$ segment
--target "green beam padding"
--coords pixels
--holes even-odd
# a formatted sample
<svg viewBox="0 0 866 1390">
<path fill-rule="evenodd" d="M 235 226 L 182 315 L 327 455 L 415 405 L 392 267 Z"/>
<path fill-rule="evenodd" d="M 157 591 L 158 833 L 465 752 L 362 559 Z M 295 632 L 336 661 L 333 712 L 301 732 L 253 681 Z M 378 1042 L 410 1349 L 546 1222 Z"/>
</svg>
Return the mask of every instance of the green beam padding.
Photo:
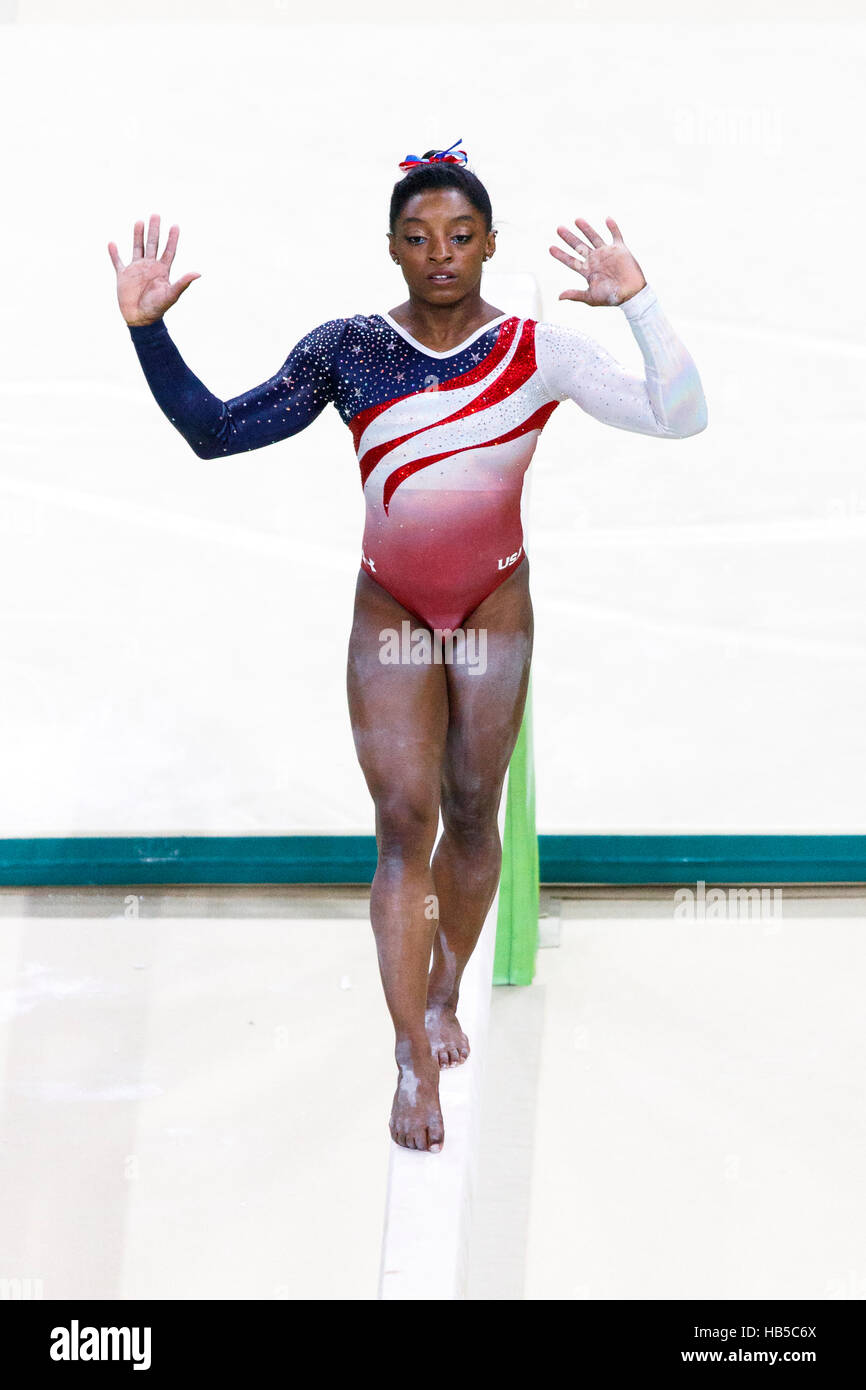
<svg viewBox="0 0 866 1390">
<path fill-rule="evenodd" d="M 535 823 L 535 790 L 530 682 L 523 720 L 509 766 L 506 793 L 506 811 L 493 978 L 494 984 L 529 985 L 534 977 L 538 937 L 539 891 L 539 849 Z"/>
<path fill-rule="evenodd" d="M 10 887 L 205 884 L 370 884 L 377 860 L 373 835 L 258 835 L 250 836 L 94 837 L 0 839 L 0 885 Z M 541 884 L 637 885 L 715 883 L 866 884 L 866 835 L 540 835 L 538 839 Z"/>
</svg>

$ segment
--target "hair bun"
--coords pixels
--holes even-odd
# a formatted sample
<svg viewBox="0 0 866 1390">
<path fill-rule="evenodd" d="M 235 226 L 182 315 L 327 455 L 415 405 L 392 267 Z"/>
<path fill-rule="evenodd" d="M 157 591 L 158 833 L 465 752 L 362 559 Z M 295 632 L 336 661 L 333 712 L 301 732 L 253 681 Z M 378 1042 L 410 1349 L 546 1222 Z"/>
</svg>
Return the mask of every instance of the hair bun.
<svg viewBox="0 0 866 1390">
<path fill-rule="evenodd" d="M 430 150 L 421 158 L 409 153 L 398 166 L 407 173 L 417 168 L 437 163 L 455 164 L 465 166 L 468 161 L 466 151 L 458 147 L 462 140 L 458 139 L 450 148 L 441 151 Z"/>
</svg>

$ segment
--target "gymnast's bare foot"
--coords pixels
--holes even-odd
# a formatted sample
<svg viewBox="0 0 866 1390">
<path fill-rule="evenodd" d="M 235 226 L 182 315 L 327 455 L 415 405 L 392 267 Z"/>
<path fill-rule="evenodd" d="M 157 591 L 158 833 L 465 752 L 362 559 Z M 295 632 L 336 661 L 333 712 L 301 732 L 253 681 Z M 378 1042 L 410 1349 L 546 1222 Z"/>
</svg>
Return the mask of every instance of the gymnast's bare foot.
<svg viewBox="0 0 866 1390">
<path fill-rule="evenodd" d="M 424 1049 L 412 1049 L 407 1042 L 398 1043 L 395 1052 L 398 1068 L 398 1084 L 394 1097 L 389 1125 L 391 1136 L 395 1143 L 409 1149 L 424 1150 L 434 1153 L 441 1151 L 444 1140 L 444 1126 L 438 1097 L 439 1067 L 431 1054 Z"/>
<path fill-rule="evenodd" d="M 443 1003 L 428 1004 L 425 1016 L 425 1024 L 433 1055 L 437 1060 L 441 1069 L 461 1065 L 468 1058 L 470 1050 L 468 1038 L 461 1028 L 454 1009 Z"/>
</svg>

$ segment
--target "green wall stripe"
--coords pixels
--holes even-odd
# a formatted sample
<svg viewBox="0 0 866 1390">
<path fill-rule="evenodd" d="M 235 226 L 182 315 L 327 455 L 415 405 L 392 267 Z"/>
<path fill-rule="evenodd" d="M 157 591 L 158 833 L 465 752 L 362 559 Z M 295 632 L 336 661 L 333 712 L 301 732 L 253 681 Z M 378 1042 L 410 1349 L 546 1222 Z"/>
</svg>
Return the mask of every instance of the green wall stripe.
<svg viewBox="0 0 866 1390">
<path fill-rule="evenodd" d="M 0 840 L 0 884 L 19 886 L 41 885 L 182 884 L 285 884 L 304 883 L 335 884 L 370 883 L 376 866 L 375 838 L 371 835 L 265 835 L 255 836 L 89 837 Z"/>
<path fill-rule="evenodd" d="M 0 886 L 93 886 L 117 884 L 370 884 L 377 860 L 373 835 L 259 835 L 249 836 L 90 837 L 0 839 Z M 541 835 L 538 839 L 541 883 L 632 885 L 705 882 L 724 883 L 866 883 L 866 835 Z"/>
<path fill-rule="evenodd" d="M 540 840 L 541 878 L 544 883 L 631 885 L 707 882 L 740 884 L 755 883 L 866 883 L 866 835 L 714 835 L 541 835 Z"/>
</svg>

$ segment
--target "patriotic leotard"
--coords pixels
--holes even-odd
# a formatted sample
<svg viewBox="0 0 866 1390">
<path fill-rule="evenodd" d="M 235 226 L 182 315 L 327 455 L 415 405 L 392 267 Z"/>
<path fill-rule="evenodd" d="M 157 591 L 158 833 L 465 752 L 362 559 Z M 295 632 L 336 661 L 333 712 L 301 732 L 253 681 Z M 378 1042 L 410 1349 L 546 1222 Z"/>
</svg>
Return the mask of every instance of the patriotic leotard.
<svg viewBox="0 0 866 1390">
<path fill-rule="evenodd" d="M 300 339 L 274 377 L 225 403 L 212 395 L 184 363 L 163 322 L 129 328 L 145 377 L 160 407 L 200 458 L 210 459 L 272 444 L 305 429 L 331 401 L 352 432 L 366 501 L 361 567 L 402 605 L 431 628 L 457 628 L 524 560 L 521 502 L 523 479 L 542 429 L 559 403 L 568 397 L 600 421 L 639 433 L 676 438 L 695 434 L 707 426 L 706 405 L 696 366 L 663 314 L 649 284 L 621 306 L 645 359 L 645 378 L 631 374 L 600 345 L 575 328 L 502 314 L 447 353 L 424 348 L 388 314 L 357 315 L 325 322 Z"/>
</svg>

